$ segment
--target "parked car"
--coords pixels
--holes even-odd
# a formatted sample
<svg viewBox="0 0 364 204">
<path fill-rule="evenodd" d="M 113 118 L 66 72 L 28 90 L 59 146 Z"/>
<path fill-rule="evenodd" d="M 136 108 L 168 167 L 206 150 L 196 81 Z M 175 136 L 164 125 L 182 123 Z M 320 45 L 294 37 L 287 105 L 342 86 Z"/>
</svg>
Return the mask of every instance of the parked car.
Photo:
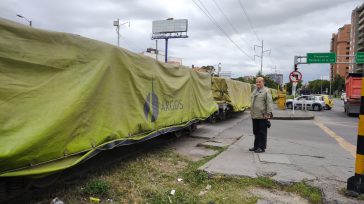
<svg viewBox="0 0 364 204">
<path fill-rule="evenodd" d="M 334 104 L 332 97 L 328 95 L 323 94 L 321 95 L 316 95 L 318 96 L 322 96 L 323 98 L 323 100 L 325 103 L 324 109 L 329 110 L 331 110 Z"/>
<path fill-rule="evenodd" d="M 293 104 L 294 102 L 294 107 L 298 109 L 299 108 L 307 108 L 308 110 L 321 111 L 326 105 L 324 101 L 324 97 L 323 96 L 311 95 L 303 95 L 293 99 L 288 99 L 286 102 L 286 106 L 288 109 L 292 109 L 293 108 Z"/>
</svg>

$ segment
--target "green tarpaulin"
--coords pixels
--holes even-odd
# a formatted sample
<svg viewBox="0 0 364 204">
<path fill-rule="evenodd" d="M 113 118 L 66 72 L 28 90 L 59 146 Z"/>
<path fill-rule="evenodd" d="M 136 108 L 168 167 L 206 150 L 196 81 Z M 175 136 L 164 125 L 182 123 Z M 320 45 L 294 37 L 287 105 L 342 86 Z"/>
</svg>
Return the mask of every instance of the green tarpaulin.
<svg viewBox="0 0 364 204">
<path fill-rule="evenodd" d="M 272 99 L 275 100 L 278 98 L 278 93 L 277 89 L 275 89 L 269 88 L 270 92 L 271 90 Z"/>
<path fill-rule="evenodd" d="M 271 94 L 273 101 L 275 101 L 278 97 L 278 91 L 276 89 L 268 88 Z M 253 84 L 250 86 L 252 87 L 251 91 L 253 92 L 256 88 L 256 86 L 257 85 Z"/>
<path fill-rule="evenodd" d="M 233 107 L 233 111 L 236 112 L 242 111 L 250 107 L 251 91 L 251 86 L 250 84 L 239 81 L 233 80 L 226 78 L 222 78 L 214 77 L 212 81 L 212 86 L 213 96 L 215 100 L 219 103 L 221 102 L 225 102 L 229 104 Z"/>
<path fill-rule="evenodd" d="M 102 149 L 112 148 L 125 142 L 140 140 L 183 127 L 197 119 L 205 119 L 218 109 L 212 97 L 210 74 L 196 73 L 190 69 L 157 62 L 153 59 L 127 51 L 105 43 L 71 34 L 45 31 L 18 24 L 0 18 L 0 176 L 15 176 L 44 174 L 67 168 L 91 156 Z"/>
<path fill-rule="evenodd" d="M 278 97 L 278 93 L 277 89 L 270 89 L 272 96 L 273 100 L 276 100 Z"/>
</svg>

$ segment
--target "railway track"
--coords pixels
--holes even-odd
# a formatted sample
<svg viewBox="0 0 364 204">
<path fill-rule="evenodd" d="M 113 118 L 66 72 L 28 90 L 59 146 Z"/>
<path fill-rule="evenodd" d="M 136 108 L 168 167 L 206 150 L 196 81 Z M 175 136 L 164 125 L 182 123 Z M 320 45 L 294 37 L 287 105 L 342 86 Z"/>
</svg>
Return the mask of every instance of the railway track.
<svg viewBox="0 0 364 204">
<path fill-rule="evenodd" d="M 174 140 L 179 137 L 189 134 L 196 129 L 197 124 L 193 124 L 181 130 L 164 134 L 150 140 L 130 145 L 118 147 L 107 151 L 103 151 L 95 156 L 84 162 L 71 168 L 65 170 L 42 178 L 28 178 L 24 177 L 18 178 L 0 178 L 0 203 L 29 203 L 30 200 L 36 200 L 46 196 L 55 195 L 57 188 L 64 186 L 82 182 L 84 180 L 90 175 L 104 169 L 110 168 L 117 162 L 125 162 L 138 156 L 143 153 L 152 151 L 157 148 L 164 148 L 166 144 Z"/>
</svg>

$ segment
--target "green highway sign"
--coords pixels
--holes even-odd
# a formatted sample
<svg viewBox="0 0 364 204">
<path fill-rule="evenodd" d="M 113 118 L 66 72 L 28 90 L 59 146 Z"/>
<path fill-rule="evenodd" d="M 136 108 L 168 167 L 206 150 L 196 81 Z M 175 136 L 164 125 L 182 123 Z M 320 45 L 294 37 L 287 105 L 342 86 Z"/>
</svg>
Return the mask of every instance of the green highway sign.
<svg viewBox="0 0 364 204">
<path fill-rule="evenodd" d="M 359 64 L 364 64 L 364 52 L 357 52 L 356 55 L 356 63 Z"/>
<path fill-rule="evenodd" d="M 328 53 L 307 53 L 307 63 L 336 63 L 336 53 L 330 52 Z"/>
</svg>

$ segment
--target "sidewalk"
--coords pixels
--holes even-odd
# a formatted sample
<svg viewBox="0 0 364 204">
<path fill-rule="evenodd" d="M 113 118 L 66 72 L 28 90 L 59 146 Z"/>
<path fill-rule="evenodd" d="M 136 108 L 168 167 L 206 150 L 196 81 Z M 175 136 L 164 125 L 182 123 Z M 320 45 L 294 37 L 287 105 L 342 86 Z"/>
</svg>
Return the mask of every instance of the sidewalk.
<svg viewBox="0 0 364 204">
<path fill-rule="evenodd" d="M 221 147 L 227 147 L 234 143 L 238 140 L 243 136 L 242 127 L 242 123 L 246 120 L 250 120 L 250 114 L 244 113 L 238 113 L 231 116 L 225 120 L 214 124 L 206 123 L 198 125 L 198 129 L 189 135 L 191 136 L 179 138 L 178 142 L 171 145 L 172 148 L 177 152 L 188 157 L 193 161 L 197 161 L 207 156 L 210 156 L 215 154 L 219 151 L 206 148 L 206 146 Z"/>
<path fill-rule="evenodd" d="M 357 203 L 358 201 L 347 198 L 339 194 L 340 189 L 346 188 L 346 179 L 353 175 L 354 169 L 354 158 L 347 151 L 343 149 L 317 126 L 311 121 L 307 120 L 298 122 L 277 120 L 272 121 L 272 127 L 268 132 L 268 147 L 265 153 L 257 154 L 247 150 L 252 146 L 254 139 L 251 128 L 251 120 L 244 120 L 245 122 L 239 126 L 244 127 L 244 136 L 231 145 L 222 153 L 198 169 L 208 172 L 210 174 L 218 174 L 256 178 L 261 176 L 268 177 L 278 182 L 285 184 L 289 184 L 295 182 L 306 181 L 311 185 L 319 187 L 323 191 L 324 195 L 325 203 Z M 292 129 L 297 131 L 292 132 Z"/>
</svg>

